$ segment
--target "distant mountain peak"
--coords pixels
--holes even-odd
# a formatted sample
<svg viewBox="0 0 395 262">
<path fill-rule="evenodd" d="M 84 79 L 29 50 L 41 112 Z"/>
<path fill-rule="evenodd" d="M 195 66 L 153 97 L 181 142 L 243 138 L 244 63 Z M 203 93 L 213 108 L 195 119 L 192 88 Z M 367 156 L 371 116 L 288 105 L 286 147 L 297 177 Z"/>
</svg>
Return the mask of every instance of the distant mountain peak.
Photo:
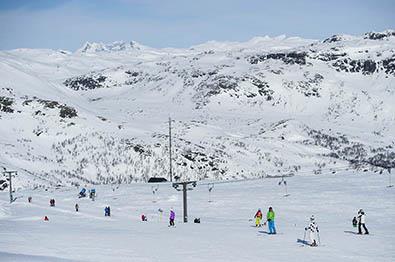
<svg viewBox="0 0 395 262">
<path fill-rule="evenodd" d="M 108 44 L 93 42 L 86 42 L 81 48 L 76 51 L 79 53 L 89 53 L 106 52 L 110 52 L 129 51 L 133 51 L 145 49 L 146 47 L 142 45 L 135 41 L 126 42 L 124 41 L 114 41 L 116 42 L 108 43 Z"/>
</svg>

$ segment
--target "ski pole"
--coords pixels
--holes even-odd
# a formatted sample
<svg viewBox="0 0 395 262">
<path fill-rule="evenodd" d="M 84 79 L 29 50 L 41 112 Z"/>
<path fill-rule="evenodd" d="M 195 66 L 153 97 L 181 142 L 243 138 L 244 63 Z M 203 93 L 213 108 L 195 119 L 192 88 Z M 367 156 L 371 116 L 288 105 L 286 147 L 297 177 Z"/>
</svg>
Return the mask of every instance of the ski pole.
<svg viewBox="0 0 395 262">
<path fill-rule="evenodd" d="M 304 232 L 303 243 L 305 243 L 306 231 L 305 229 Z"/>
</svg>

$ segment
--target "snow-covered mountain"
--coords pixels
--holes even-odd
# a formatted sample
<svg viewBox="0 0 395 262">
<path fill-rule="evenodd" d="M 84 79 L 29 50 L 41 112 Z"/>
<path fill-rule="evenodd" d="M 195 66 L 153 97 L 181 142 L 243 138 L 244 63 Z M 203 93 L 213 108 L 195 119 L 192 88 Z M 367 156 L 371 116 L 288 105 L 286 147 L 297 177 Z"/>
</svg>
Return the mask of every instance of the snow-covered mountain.
<svg viewBox="0 0 395 262">
<path fill-rule="evenodd" d="M 349 168 L 358 172 L 368 169 L 378 172 L 395 166 L 395 31 L 388 30 L 380 33 L 367 33 L 362 36 L 335 35 L 322 41 L 290 37 L 257 37 L 243 43 L 229 42 L 210 42 L 185 49 L 166 48 L 162 49 L 149 48 L 134 42 L 117 42 L 110 44 L 87 43 L 77 51 L 19 49 L 0 52 L 0 166 L 20 171 L 15 180 L 18 186 L 31 187 L 80 183 L 104 183 L 145 181 L 152 176 L 168 176 L 168 117 L 173 117 L 173 150 L 175 175 L 183 179 L 226 179 L 249 178 L 265 176 L 332 173 Z"/>
</svg>

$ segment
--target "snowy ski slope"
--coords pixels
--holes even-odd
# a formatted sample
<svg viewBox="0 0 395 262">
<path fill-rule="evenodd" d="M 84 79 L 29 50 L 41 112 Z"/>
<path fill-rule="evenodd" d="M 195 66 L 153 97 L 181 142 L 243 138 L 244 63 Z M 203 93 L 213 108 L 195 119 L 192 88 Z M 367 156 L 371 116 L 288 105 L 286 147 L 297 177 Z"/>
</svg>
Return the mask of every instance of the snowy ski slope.
<svg viewBox="0 0 395 262">
<path fill-rule="evenodd" d="M 279 179 L 265 179 L 241 182 L 215 184 L 211 197 L 213 202 L 209 203 L 207 182 L 201 183 L 188 194 L 190 223 L 182 224 L 182 196 L 168 184 L 160 184 L 156 199 L 152 194 L 150 184 L 135 184 L 115 186 L 105 185 L 95 187 L 98 194 L 96 201 L 77 198 L 79 188 L 63 188 L 56 190 L 21 190 L 16 193 L 18 199 L 10 206 L 7 192 L 0 192 L 0 261 L 205 261 L 347 261 L 352 262 L 395 261 L 395 232 L 393 226 L 395 219 L 395 188 L 387 188 L 388 175 L 365 173 L 357 175 L 343 172 L 335 175 L 312 175 L 287 178 L 290 196 L 283 198 L 284 188 L 278 185 Z M 266 235 L 267 228 L 254 228 L 252 218 L 259 207 L 266 213 L 268 206 L 273 206 L 276 216 L 277 235 Z M 302 245 L 296 241 L 303 238 L 304 227 L 313 213 L 320 229 L 321 245 L 316 248 Z M 352 218 L 361 207 L 367 213 L 367 226 L 372 235 L 356 235 L 351 223 Z M 176 210 L 176 228 L 169 228 L 167 219 L 171 206 Z M 112 217 L 104 217 L 103 207 L 111 205 Z M 56 198 L 56 207 L 49 207 L 49 198 Z M 148 216 L 148 222 L 139 221 L 142 213 Z M 201 218 L 201 224 L 192 224 L 194 217 Z M 165 211 L 161 221 L 158 211 L 159 207 Z M 79 203 L 80 213 L 74 211 L 74 204 Z M 28 196 L 34 197 L 31 205 L 27 201 Z M 49 222 L 42 221 L 45 215 L 49 216 Z"/>
</svg>

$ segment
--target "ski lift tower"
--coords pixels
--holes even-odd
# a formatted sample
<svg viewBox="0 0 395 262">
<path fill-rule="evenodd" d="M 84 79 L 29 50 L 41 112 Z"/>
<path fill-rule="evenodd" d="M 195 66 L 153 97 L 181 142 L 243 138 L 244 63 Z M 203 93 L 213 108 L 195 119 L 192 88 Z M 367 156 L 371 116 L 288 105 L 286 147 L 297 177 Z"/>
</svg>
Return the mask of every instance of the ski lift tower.
<svg viewBox="0 0 395 262">
<path fill-rule="evenodd" d="M 173 188 L 174 188 L 178 191 L 183 191 L 183 222 L 186 223 L 188 222 L 187 209 L 187 191 L 192 190 L 193 190 L 193 188 L 197 186 L 197 182 L 195 181 L 187 181 L 183 182 L 177 182 L 172 184 Z"/>
<path fill-rule="evenodd" d="M 285 191 L 284 197 L 287 197 L 291 194 L 288 194 L 287 186 L 287 182 L 284 178 L 284 176 L 282 176 L 282 178 L 280 182 L 277 184 L 281 185 L 279 186 L 284 185 Z"/>
<path fill-rule="evenodd" d="M 157 202 L 157 194 L 159 187 L 159 185 L 155 185 L 157 186 L 152 186 L 151 188 L 153 196 L 153 198 L 152 202 L 155 203 Z"/>
<path fill-rule="evenodd" d="M 12 192 L 13 194 L 12 187 L 12 175 L 17 175 L 17 171 L 9 171 L 5 170 L 4 172 L 3 170 L 3 174 L 4 176 L 8 175 L 9 185 L 9 189 L 10 203 L 14 202 L 16 200 L 13 197 Z"/>
<path fill-rule="evenodd" d="M 212 202 L 211 197 L 211 193 L 214 187 L 214 183 L 209 183 L 208 185 L 209 199 L 208 201 L 209 203 Z"/>
<path fill-rule="evenodd" d="M 389 174 L 389 185 L 386 187 L 390 188 L 394 186 L 392 183 L 391 176 L 391 168 L 388 168 L 387 170 Z"/>
</svg>

